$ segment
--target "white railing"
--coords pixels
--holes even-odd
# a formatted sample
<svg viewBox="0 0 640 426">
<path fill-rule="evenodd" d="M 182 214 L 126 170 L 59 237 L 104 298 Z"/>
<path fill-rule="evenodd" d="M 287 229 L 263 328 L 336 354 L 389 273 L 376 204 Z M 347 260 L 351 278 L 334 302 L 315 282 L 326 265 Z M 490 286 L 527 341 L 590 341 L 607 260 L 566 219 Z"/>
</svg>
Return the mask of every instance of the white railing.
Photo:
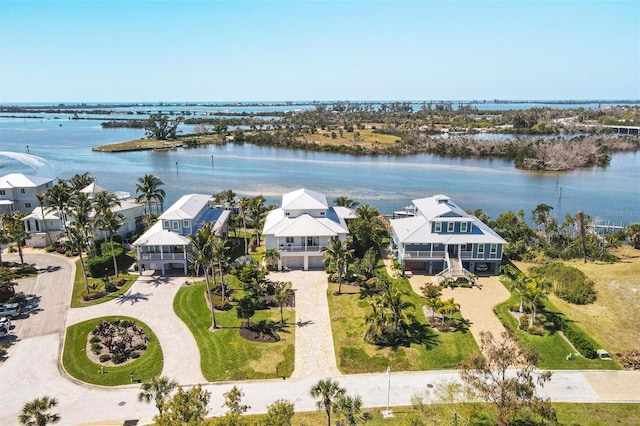
<svg viewBox="0 0 640 426">
<path fill-rule="evenodd" d="M 436 251 L 422 250 L 414 251 L 408 250 L 404 252 L 403 258 L 408 259 L 443 259 L 445 256 L 445 251 Z"/>
<path fill-rule="evenodd" d="M 322 247 L 323 246 L 280 246 L 280 251 L 283 252 L 319 252 Z"/>
<path fill-rule="evenodd" d="M 141 260 L 186 260 L 186 253 L 141 253 L 140 256 Z"/>
</svg>

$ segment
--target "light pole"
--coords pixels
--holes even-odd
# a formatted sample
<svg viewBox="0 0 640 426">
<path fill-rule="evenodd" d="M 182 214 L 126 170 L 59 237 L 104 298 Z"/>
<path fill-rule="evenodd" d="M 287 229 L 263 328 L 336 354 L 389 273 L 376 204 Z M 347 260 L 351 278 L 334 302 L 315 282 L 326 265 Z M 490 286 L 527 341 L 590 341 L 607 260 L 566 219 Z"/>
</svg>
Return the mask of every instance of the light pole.
<svg viewBox="0 0 640 426">
<path fill-rule="evenodd" d="M 383 411 L 383 418 L 393 417 L 393 413 L 390 410 L 390 388 L 391 368 L 387 367 L 386 371 L 388 382 L 387 404 L 387 408 L 386 411 Z"/>
</svg>

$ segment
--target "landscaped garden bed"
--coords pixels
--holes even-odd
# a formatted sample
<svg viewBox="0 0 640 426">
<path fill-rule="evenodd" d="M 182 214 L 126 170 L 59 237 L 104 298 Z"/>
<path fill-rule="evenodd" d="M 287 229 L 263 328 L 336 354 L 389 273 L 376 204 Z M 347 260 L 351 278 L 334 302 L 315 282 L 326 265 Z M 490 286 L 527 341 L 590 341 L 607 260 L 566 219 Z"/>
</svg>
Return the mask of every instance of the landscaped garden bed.
<svg viewBox="0 0 640 426">
<path fill-rule="evenodd" d="M 280 340 L 264 342 L 259 339 L 246 338 L 252 332 L 242 330 L 246 322 L 239 318 L 235 308 L 227 311 L 215 311 L 217 329 L 210 332 L 211 314 L 205 298 L 205 283 L 197 283 L 180 289 L 174 300 L 174 310 L 190 329 L 196 340 L 200 353 L 202 374 L 209 381 L 260 379 L 282 377 L 290 377 L 294 368 L 294 345 L 295 339 L 294 312 L 289 310 L 283 312 L 285 324 L 280 326 L 280 310 L 276 308 L 256 310 L 249 323 L 258 324 L 262 321 L 270 328 L 274 329 Z M 239 299 L 242 295 L 242 290 L 235 290 L 234 298 Z M 228 275 L 229 282 L 238 282 Z"/>
<path fill-rule="evenodd" d="M 144 381 L 161 374 L 163 363 L 162 351 L 156 336 L 148 326 L 142 322 L 133 318 L 112 316 L 97 318 L 75 324 L 67 328 L 63 355 L 62 360 L 64 368 L 69 375 L 81 381 L 98 385 L 113 386 L 131 383 L 132 377 L 137 381 Z M 144 351 L 140 346 L 141 342 L 137 342 L 134 336 L 128 358 L 116 364 L 113 359 L 113 354 L 110 355 L 110 366 L 106 361 L 102 362 L 96 356 L 91 347 L 92 332 L 104 322 L 118 320 L 118 324 L 124 323 L 129 327 L 121 327 L 123 332 L 133 335 L 137 334 L 139 339 L 143 332 L 146 347 Z M 131 357 L 131 353 L 138 353 L 138 358 Z M 140 331 L 134 331 L 133 323 L 138 327 Z"/>
</svg>

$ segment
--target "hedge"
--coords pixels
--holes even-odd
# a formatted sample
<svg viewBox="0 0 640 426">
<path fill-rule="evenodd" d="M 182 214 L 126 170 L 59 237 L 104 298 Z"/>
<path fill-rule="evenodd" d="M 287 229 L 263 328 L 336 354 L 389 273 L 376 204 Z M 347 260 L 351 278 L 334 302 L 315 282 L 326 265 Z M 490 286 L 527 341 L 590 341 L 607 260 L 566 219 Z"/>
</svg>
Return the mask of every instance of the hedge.
<svg viewBox="0 0 640 426">
<path fill-rule="evenodd" d="M 113 272 L 113 257 L 110 249 L 104 252 L 103 256 L 96 256 L 88 259 L 86 263 L 87 265 L 89 275 L 94 278 L 102 277 L 105 275 L 105 271 L 111 275 L 117 272 Z M 114 243 L 114 251 L 117 258 L 120 258 L 124 252 L 123 246 Z"/>
<path fill-rule="evenodd" d="M 597 358 L 597 353 L 594 342 L 589 339 L 577 326 L 561 317 L 562 316 L 549 312 L 547 314 L 552 321 L 556 324 L 556 326 L 579 352 L 586 358 L 591 359 Z"/>
</svg>

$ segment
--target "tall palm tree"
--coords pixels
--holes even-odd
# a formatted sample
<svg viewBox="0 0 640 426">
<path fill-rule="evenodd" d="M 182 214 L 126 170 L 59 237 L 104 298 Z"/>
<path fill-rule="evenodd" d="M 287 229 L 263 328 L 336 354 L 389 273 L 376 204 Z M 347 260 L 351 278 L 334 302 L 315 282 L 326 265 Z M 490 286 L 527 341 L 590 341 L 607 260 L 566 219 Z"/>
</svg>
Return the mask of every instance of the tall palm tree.
<svg viewBox="0 0 640 426">
<path fill-rule="evenodd" d="M 283 311 L 284 304 L 289 296 L 290 296 L 291 292 L 292 282 L 279 282 L 274 285 L 275 289 L 274 296 L 280 308 L 281 324 L 284 324 Z"/>
<path fill-rule="evenodd" d="M 176 381 L 164 376 L 156 376 L 141 384 L 141 390 L 138 396 L 138 401 L 149 403 L 153 400 L 160 414 L 163 413 L 164 404 L 170 394 L 178 385 Z"/>
<path fill-rule="evenodd" d="M 95 181 L 95 178 L 91 177 L 90 172 L 86 172 L 82 174 L 76 174 L 69 179 L 68 182 L 72 189 L 76 191 L 79 191 L 86 187 Z"/>
<path fill-rule="evenodd" d="M 350 208 L 354 208 L 360 204 L 356 201 L 355 201 L 347 196 L 338 196 L 334 201 L 334 205 L 339 206 Z"/>
<path fill-rule="evenodd" d="M 93 207 L 92 201 L 87 194 L 81 192 L 77 192 L 69 199 L 69 205 L 71 213 L 73 217 L 73 227 L 83 232 L 87 249 L 91 249 L 92 247 L 91 242 L 94 236 L 94 222 L 92 217 Z"/>
<path fill-rule="evenodd" d="M 249 216 L 251 217 L 253 224 L 253 233 L 256 246 L 260 246 L 261 240 L 260 235 L 262 231 L 268 210 L 265 205 L 265 198 L 261 195 L 260 195 L 252 199 L 248 209 Z"/>
<path fill-rule="evenodd" d="M 331 416 L 332 408 L 335 399 L 346 392 L 345 388 L 340 387 L 338 382 L 330 379 L 323 379 L 319 381 L 311 387 L 310 392 L 311 397 L 320 399 L 316 403 L 316 405 L 319 410 L 324 409 L 327 416 L 327 426 L 331 426 Z"/>
<path fill-rule="evenodd" d="M 115 194 L 105 191 L 101 191 L 93 195 L 93 206 L 95 210 L 97 216 L 103 214 L 117 206 L 117 207 L 121 207 L 121 202 Z"/>
<path fill-rule="evenodd" d="M 362 413 L 362 399 L 359 395 L 351 396 L 344 394 L 342 394 L 337 397 L 333 407 L 333 412 L 338 415 L 340 419 L 335 425 L 345 426 L 348 425 L 353 426 L 359 423 L 364 423 L 365 419 Z"/>
<path fill-rule="evenodd" d="M 222 238 L 214 235 L 211 248 L 212 252 L 211 261 L 217 263 L 219 276 L 220 276 L 221 294 L 222 301 L 226 300 L 226 293 L 224 277 L 224 270 L 227 266 L 230 259 L 229 254 L 229 247 L 228 240 Z M 213 265 L 210 269 L 214 270 Z M 214 283 L 215 281 L 215 273 L 214 275 Z"/>
<path fill-rule="evenodd" d="M 45 194 L 47 204 L 53 207 L 57 210 L 65 232 L 66 233 L 68 228 L 67 225 L 67 212 L 69 201 L 72 195 L 72 188 L 64 180 L 60 180 L 45 192 Z"/>
<path fill-rule="evenodd" d="M 408 309 L 416 306 L 402 297 L 406 295 L 406 293 L 393 284 L 388 284 L 381 295 L 382 305 L 387 309 L 387 324 L 391 329 L 394 335 L 397 337 L 404 335 L 407 329 L 412 323 L 414 320 L 414 316 L 408 310 Z"/>
<path fill-rule="evenodd" d="M 86 291 L 87 295 L 89 295 L 89 285 L 87 275 L 87 269 L 86 264 L 83 257 L 83 250 L 85 250 L 87 246 L 87 238 L 85 233 L 83 229 L 74 226 L 69 228 L 67 232 L 68 243 L 72 251 L 78 253 L 82 268 Z"/>
<path fill-rule="evenodd" d="M 21 425 L 32 426 L 45 426 L 48 424 L 56 423 L 60 420 L 60 416 L 57 414 L 51 414 L 47 412 L 59 404 L 56 399 L 48 396 L 43 397 L 37 398 L 29 402 L 24 405 L 18 419 Z"/>
<path fill-rule="evenodd" d="M 239 209 L 242 220 L 244 240 L 244 255 L 248 254 L 248 244 L 246 232 L 247 227 L 246 223 L 246 219 L 248 211 L 252 202 L 250 198 L 246 197 L 242 197 L 239 201 Z"/>
<path fill-rule="evenodd" d="M 499 281 L 511 291 L 516 291 L 520 296 L 520 303 L 519 312 L 524 313 L 525 295 L 527 281 L 527 277 L 517 268 L 511 265 L 504 265 L 500 267 L 502 273 L 499 277 Z"/>
<path fill-rule="evenodd" d="M 162 206 L 166 193 L 161 187 L 164 183 L 160 178 L 150 174 L 145 174 L 144 176 L 138 179 L 138 183 L 136 185 L 136 194 L 139 194 L 136 199 L 137 202 L 145 203 L 145 214 L 147 214 L 147 209 L 150 216 L 152 212 L 152 205 Z"/>
<path fill-rule="evenodd" d="M 360 205 L 355 211 L 357 218 L 351 221 L 349 225 L 350 231 L 354 238 L 354 242 L 356 246 L 358 255 L 363 255 L 368 249 L 373 248 L 377 251 L 379 247 L 385 232 L 385 228 L 380 219 L 380 214 L 377 208 L 368 205 Z"/>
<path fill-rule="evenodd" d="M 25 216 L 21 213 L 16 211 L 12 213 L 7 213 L 3 215 L 2 220 L 7 239 L 15 243 L 20 257 L 21 264 L 24 264 L 23 252 L 22 248 L 29 236 L 25 229 L 24 223 L 21 219 Z"/>
<path fill-rule="evenodd" d="M 346 272 L 347 263 L 353 252 L 353 250 L 347 248 L 346 241 L 342 241 L 337 235 L 330 238 L 328 246 L 321 247 L 320 251 L 321 251 L 326 262 L 335 266 L 338 279 L 338 294 L 341 294 L 341 289 L 342 279 Z"/>
<path fill-rule="evenodd" d="M 550 291 L 551 287 L 551 282 L 537 278 L 529 278 L 524 292 L 524 297 L 531 308 L 532 314 L 530 318 L 530 326 L 532 326 L 535 322 L 537 314 L 537 307 L 540 301 L 546 298 Z"/>
<path fill-rule="evenodd" d="M 96 217 L 95 223 L 97 228 L 107 233 L 109 238 L 113 261 L 114 269 L 114 275 L 118 276 L 118 267 L 113 244 L 113 237 L 124 224 L 125 218 L 120 212 L 113 213 L 111 209 L 108 209 L 100 215 Z"/>
<path fill-rule="evenodd" d="M 205 281 L 210 307 L 212 322 L 211 328 L 216 330 L 217 326 L 214 309 L 214 305 L 210 282 L 209 278 L 210 260 L 213 256 L 212 249 L 213 234 L 212 229 L 213 224 L 210 222 L 206 222 L 197 232 L 195 235 L 189 235 L 190 244 L 189 251 L 196 269 L 203 268 L 205 276 Z"/>
</svg>

